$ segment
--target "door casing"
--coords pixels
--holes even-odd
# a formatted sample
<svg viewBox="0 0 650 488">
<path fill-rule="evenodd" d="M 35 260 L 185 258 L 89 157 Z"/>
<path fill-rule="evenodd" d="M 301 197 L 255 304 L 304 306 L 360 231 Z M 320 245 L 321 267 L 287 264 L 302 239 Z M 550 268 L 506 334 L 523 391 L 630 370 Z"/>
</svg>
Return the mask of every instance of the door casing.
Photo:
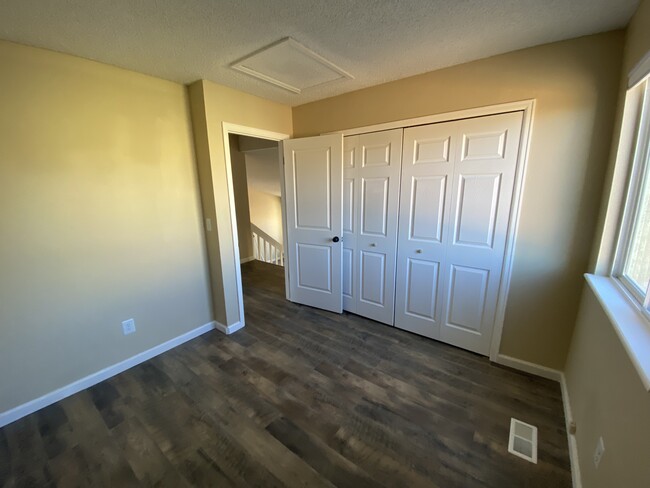
<svg viewBox="0 0 650 488">
<path fill-rule="evenodd" d="M 222 130 L 228 194 L 233 251 L 234 264 L 236 276 L 238 305 L 240 321 L 233 330 L 233 331 L 245 326 L 244 307 L 240 259 L 235 201 L 229 138 L 230 134 L 242 135 L 279 142 L 286 139 L 290 138 L 290 135 L 250 127 L 226 122 L 222 122 Z M 282 195 L 283 230 L 285 237 L 286 235 L 284 208 L 284 191 L 283 187 L 281 191 Z M 284 177 L 281 158 L 279 161 L 282 181 Z M 285 267 L 285 281 L 288 283 L 287 271 Z"/>
</svg>

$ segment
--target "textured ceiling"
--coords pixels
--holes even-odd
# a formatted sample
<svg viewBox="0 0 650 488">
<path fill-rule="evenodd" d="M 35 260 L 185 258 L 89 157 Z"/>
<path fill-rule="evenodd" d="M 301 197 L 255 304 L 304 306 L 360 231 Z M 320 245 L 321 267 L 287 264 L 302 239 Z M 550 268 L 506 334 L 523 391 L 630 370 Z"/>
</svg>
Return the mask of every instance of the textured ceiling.
<svg viewBox="0 0 650 488">
<path fill-rule="evenodd" d="M 624 27 L 636 8 L 639 0 L 168 0 L 0 0 L 0 39 L 46 48 L 95 60 L 182 83 L 206 79 L 286 104 L 296 105 L 396 79 L 531 46 Z M 307 89 L 299 96 L 230 69 L 230 63 L 288 35 L 352 74 L 355 78 Z"/>
</svg>

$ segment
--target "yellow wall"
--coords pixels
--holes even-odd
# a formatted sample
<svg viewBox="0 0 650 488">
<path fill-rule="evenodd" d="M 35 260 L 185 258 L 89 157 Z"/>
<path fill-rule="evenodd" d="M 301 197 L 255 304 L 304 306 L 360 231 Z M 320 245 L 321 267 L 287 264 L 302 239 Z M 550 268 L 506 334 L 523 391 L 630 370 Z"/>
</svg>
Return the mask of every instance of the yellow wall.
<svg viewBox="0 0 650 488">
<path fill-rule="evenodd" d="M 650 450 L 650 393 L 646 392 L 639 377 L 613 327 L 591 289 L 585 284 L 578 318 L 565 369 L 568 394 L 577 428 L 576 436 L 583 484 L 585 488 L 629 487 L 633 488 L 650 486 L 650 465 L 646 457 Z M 650 48 L 650 1 L 644 0 L 633 18 L 627 33 L 623 74 L 624 86 L 629 72 Z M 598 470 L 594 467 L 592 456 L 600 436 L 604 438 L 605 452 Z M 620 96 L 619 112 L 617 127 L 621 125 L 623 96 Z M 617 144 L 613 143 L 612 155 L 616 153 Z"/>
<path fill-rule="evenodd" d="M 211 321 L 206 261 L 187 96 L 183 86 L 82 59 L 0 41 L 0 246 L 0 413 L 15 407 Z M 123 337 L 121 321 L 135 317 L 137 333 Z"/>
<path fill-rule="evenodd" d="M 249 188 L 248 193 L 250 207 L 250 221 L 281 244 L 283 241 L 282 212 L 281 202 L 281 198 L 275 195 Z"/>
<path fill-rule="evenodd" d="M 628 26 L 625 47 L 625 61 L 624 74 L 627 81 L 627 75 L 650 49 L 650 2 L 643 0 L 637 11 Z"/>
<path fill-rule="evenodd" d="M 610 321 L 589 286 L 585 284 L 583 297 L 565 372 L 573 418 L 577 426 L 576 436 L 582 479 L 584 488 L 610 488 L 614 487 L 643 488 L 650 486 L 650 465 L 647 456 L 650 451 L 650 394 L 645 389 Z M 593 465 L 593 454 L 600 436 L 604 438 L 605 452 L 598 469 Z"/>
<path fill-rule="evenodd" d="M 292 115 L 290 107 L 263 99 L 220 85 L 203 80 L 192 84 L 189 88 L 202 199 L 203 215 L 217 223 L 212 232 L 207 232 L 206 239 L 209 259 L 215 319 L 225 325 L 231 325 L 240 321 L 237 290 L 236 267 L 240 265 L 235 260 L 234 243 L 231 224 L 222 126 L 224 122 L 290 135 L 292 131 Z"/>
<path fill-rule="evenodd" d="M 237 135 L 230 135 L 230 144 L 231 166 L 232 171 L 233 185 L 237 222 L 238 243 L 240 259 L 253 257 L 254 252 L 253 247 L 251 229 L 250 225 L 251 221 L 249 202 L 249 194 L 247 177 L 246 158 L 244 153 L 240 151 Z"/>
<path fill-rule="evenodd" d="M 532 98 L 537 102 L 515 259 L 500 353 L 553 368 L 562 369 L 575 320 L 582 283 L 582 273 L 586 270 L 610 143 L 618 90 L 623 40 L 623 32 L 617 31 L 522 50 L 369 88 L 293 108 L 294 135 L 305 136 L 331 131 Z"/>
</svg>

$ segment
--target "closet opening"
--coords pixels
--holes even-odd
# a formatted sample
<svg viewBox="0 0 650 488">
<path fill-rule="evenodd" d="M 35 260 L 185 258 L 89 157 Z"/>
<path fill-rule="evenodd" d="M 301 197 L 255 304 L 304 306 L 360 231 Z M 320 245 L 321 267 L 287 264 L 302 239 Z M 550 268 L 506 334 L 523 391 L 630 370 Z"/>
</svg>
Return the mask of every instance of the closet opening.
<svg viewBox="0 0 650 488">
<path fill-rule="evenodd" d="M 283 141 L 287 230 L 288 298 L 295 302 L 335 312 L 346 311 L 490 357 L 494 361 L 500 361 L 499 350 L 513 259 L 534 102 L 530 100 L 343 131 L 315 137 Z"/>
</svg>

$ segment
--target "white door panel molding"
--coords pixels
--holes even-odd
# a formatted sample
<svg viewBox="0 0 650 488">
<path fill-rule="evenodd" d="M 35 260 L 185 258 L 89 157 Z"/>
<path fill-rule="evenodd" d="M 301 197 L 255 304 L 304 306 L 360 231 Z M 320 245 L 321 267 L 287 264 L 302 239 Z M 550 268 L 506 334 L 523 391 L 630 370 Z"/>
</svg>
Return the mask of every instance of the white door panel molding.
<svg viewBox="0 0 650 488">
<path fill-rule="evenodd" d="M 396 326 L 485 355 L 489 355 L 496 317 L 502 278 L 520 148 L 523 112 L 508 113 L 410 128 L 405 130 L 399 228 L 397 270 Z M 415 279 L 414 262 L 419 262 L 419 280 Z M 429 315 L 421 310 L 432 310 Z"/>
</svg>

